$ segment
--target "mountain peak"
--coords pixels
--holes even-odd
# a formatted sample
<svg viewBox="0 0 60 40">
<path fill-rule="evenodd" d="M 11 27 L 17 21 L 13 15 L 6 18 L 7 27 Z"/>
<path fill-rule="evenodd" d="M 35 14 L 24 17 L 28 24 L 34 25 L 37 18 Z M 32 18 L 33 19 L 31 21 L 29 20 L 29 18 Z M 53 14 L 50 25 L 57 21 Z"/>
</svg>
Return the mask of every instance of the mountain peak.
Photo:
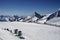
<svg viewBox="0 0 60 40">
<path fill-rule="evenodd" d="M 41 15 L 36 12 L 35 11 L 35 16 L 39 18 L 43 17 L 41 16 L 43 15 Z"/>
<path fill-rule="evenodd" d="M 60 8 L 58 9 L 59 11 L 60 9 Z"/>
</svg>

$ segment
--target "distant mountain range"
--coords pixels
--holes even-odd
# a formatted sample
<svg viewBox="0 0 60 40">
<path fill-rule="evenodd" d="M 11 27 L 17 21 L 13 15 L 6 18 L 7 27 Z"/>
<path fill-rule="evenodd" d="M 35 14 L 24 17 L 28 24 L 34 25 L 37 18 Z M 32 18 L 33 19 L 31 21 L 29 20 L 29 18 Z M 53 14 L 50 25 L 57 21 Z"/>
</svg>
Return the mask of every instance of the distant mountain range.
<svg viewBox="0 0 60 40">
<path fill-rule="evenodd" d="M 36 12 L 35 11 L 34 15 L 28 16 L 17 16 L 19 15 L 10 16 L 0 15 L 0 22 L 12 22 L 16 21 L 21 22 L 35 22 L 45 16 L 39 14 Z"/>
<path fill-rule="evenodd" d="M 36 12 L 32 15 L 30 16 L 17 16 L 19 15 L 10 16 L 0 15 L 0 22 L 15 22 L 13 21 L 22 22 L 29 22 L 33 23 L 31 22 L 36 23 L 47 23 L 47 21 L 49 21 L 54 18 L 57 17 L 57 18 L 60 17 L 60 9 L 56 11 L 56 12 L 48 14 L 49 15 L 41 15 Z"/>
</svg>

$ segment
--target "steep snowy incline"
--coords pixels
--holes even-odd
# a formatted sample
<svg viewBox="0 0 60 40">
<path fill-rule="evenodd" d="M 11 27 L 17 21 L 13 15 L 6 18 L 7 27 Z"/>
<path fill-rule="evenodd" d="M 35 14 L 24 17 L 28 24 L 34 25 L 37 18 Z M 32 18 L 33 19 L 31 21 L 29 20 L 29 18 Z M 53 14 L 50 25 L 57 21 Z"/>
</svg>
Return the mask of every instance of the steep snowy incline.
<svg viewBox="0 0 60 40">
<path fill-rule="evenodd" d="M 15 29 L 21 30 L 23 34 L 22 35 L 25 39 L 23 40 L 60 40 L 60 28 L 58 27 L 52 26 L 41 24 L 30 23 L 18 22 L 1 22 L 0 24 L 0 28 L 4 29 L 2 28 L 8 28 L 14 32 L 14 28 Z"/>
<path fill-rule="evenodd" d="M 16 37 L 9 32 L 5 30 L 0 29 L 0 40 L 20 40 L 20 39 Z"/>
</svg>

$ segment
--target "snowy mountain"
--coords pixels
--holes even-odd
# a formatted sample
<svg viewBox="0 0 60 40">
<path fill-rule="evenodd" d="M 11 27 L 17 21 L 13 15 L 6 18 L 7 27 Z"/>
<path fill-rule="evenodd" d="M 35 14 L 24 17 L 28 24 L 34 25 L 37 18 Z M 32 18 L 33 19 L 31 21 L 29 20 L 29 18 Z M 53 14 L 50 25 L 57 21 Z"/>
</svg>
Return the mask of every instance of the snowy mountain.
<svg viewBox="0 0 60 40">
<path fill-rule="evenodd" d="M 37 23 L 44 23 L 48 20 L 46 19 L 52 14 L 49 14 L 45 16 L 37 21 Z"/>
<path fill-rule="evenodd" d="M 5 22 L 9 21 L 10 16 L 0 15 L 0 22 Z"/>
<path fill-rule="evenodd" d="M 49 17 L 47 22 L 46 23 L 51 25 L 60 26 L 60 10 L 57 11 L 52 15 Z M 50 17 L 54 16 L 53 15 L 55 16 L 51 19 L 50 18 Z M 50 19 L 50 20 L 49 21 L 49 19 Z"/>
<path fill-rule="evenodd" d="M 0 16 L 0 20 L 3 20 L 0 22 L 0 40 L 60 40 L 60 10 L 57 11 L 53 13 L 50 14 L 48 14 L 46 16 L 43 16 L 35 12 L 35 14 L 30 16 L 17 16 L 17 15 L 14 15 L 14 16 Z M 37 24 L 37 23 L 44 23 L 44 24 Z M 2 21 L 4 21 L 3 23 Z M 16 31 L 17 28 L 17 31 Z M 7 20 L 5 21 L 5 20 Z M 11 21 L 9 22 L 9 21 Z M 7 21 L 7 22 L 6 22 Z M 18 21 L 18 22 L 17 22 Z M 29 22 L 30 22 L 30 23 Z M 32 23 L 33 22 L 33 23 Z M 34 22 L 35 22 L 35 23 Z"/>
<path fill-rule="evenodd" d="M 20 22 L 35 22 L 43 17 L 43 15 L 41 15 L 36 12 L 32 15 L 28 16 L 17 16 L 19 15 L 7 16 L 1 15 L 0 18 L 0 22 L 10 22 L 8 21 L 13 22 L 15 21 Z"/>
<path fill-rule="evenodd" d="M 51 20 L 52 19 L 56 17 L 59 18 L 60 16 L 60 10 L 57 11 L 53 13 L 51 13 L 45 16 L 36 22 L 39 23 L 46 23 L 46 22 Z"/>
<path fill-rule="evenodd" d="M 36 22 L 37 20 L 42 18 L 43 16 L 39 14 L 36 12 L 33 14 L 35 15 L 27 16 L 23 19 L 20 19 L 24 21 L 22 22 Z"/>
<path fill-rule="evenodd" d="M 28 16 L 17 16 L 19 15 L 8 16 L 0 15 L 0 22 L 16 22 L 14 21 L 21 22 L 26 22 L 30 23 L 28 22 L 33 23 L 47 23 L 47 21 L 49 21 L 54 18 L 56 17 L 59 18 L 60 16 L 60 10 L 59 8 L 56 12 L 45 15 L 41 15 L 36 12 L 33 13 L 35 14 Z"/>
</svg>

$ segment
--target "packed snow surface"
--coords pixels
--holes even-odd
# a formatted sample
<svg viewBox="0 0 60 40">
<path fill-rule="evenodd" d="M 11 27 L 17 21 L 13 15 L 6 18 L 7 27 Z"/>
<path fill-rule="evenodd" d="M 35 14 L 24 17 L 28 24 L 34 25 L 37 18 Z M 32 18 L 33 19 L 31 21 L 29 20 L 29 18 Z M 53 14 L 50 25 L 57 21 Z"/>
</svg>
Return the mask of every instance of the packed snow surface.
<svg viewBox="0 0 60 40">
<path fill-rule="evenodd" d="M 21 40 L 60 40 L 60 27 L 51 26 L 42 24 L 29 23 L 21 22 L 0 22 L 0 28 L 1 28 L 0 31 L 0 38 L 1 38 L 4 40 L 20 40 L 18 39 L 20 38 L 16 37 L 12 34 L 4 30 L 1 30 L 1 29 L 8 28 L 13 31 L 14 34 L 14 29 L 16 29 L 21 30 L 23 34 L 22 35 L 25 39 L 19 39 Z M 1 40 L 2 39 L 0 39 L 0 40 Z"/>
</svg>

